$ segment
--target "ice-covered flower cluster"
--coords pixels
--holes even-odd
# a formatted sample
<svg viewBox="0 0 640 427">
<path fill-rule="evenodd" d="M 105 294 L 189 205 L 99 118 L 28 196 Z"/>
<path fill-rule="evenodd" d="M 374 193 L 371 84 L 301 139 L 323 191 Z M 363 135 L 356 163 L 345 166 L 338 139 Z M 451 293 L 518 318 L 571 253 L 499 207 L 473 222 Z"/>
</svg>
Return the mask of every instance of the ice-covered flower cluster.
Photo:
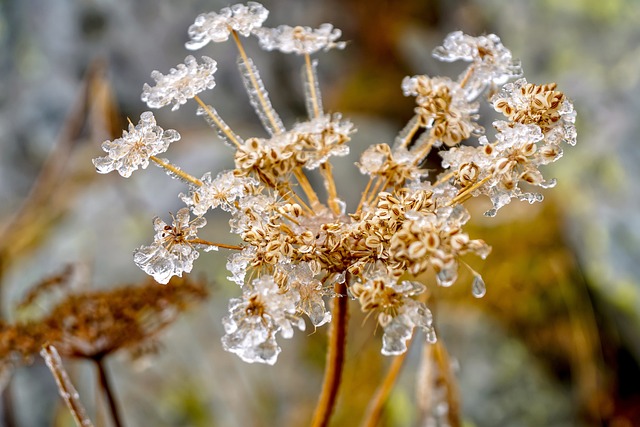
<svg viewBox="0 0 640 427">
<path fill-rule="evenodd" d="M 376 141 L 362 153 L 357 166 L 370 179 L 355 209 L 349 213 L 339 196 L 331 165 L 332 157 L 347 155 L 355 126 L 339 114 L 324 113 L 317 76 L 318 61 L 309 57 L 316 52 L 345 47 L 340 31 L 325 23 L 317 29 L 297 26 L 261 27 L 269 12 L 257 2 L 200 15 L 189 29 L 188 49 L 197 49 L 212 41 L 233 40 L 238 48 L 240 74 L 250 100 L 269 136 L 240 136 L 229 127 L 218 112 L 199 98 L 199 93 L 213 87 L 216 62 L 204 56 L 200 65 L 191 56 L 166 76 L 154 71 L 155 87 L 144 86 L 142 99 L 153 109 L 172 104 L 174 109 L 193 98 L 198 105 L 197 115 L 203 116 L 225 142 L 235 150 L 233 170 L 206 173 L 199 179 L 155 155 L 178 137 L 177 132 L 158 129 L 151 113 L 144 113 L 140 124 L 115 141 L 102 144 L 110 156 L 93 161 L 100 172 L 117 169 L 126 177 L 138 166 L 125 168 L 121 163 L 146 166 L 150 159 L 189 186 L 180 196 L 186 206 L 178 211 L 171 226 L 156 218 L 154 242 L 135 251 L 134 261 L 160 283 L 190 271 L 201 249 L 231 249 L 227 264 L 230 281 L 241 287 L 241 296 L 230 301 L 228 314 L 223 320 L 226 333 L 222 339 L 223 347 L 248 362 L 274 363 L 280 353 L 277 337 L 291 338 L 295 329 L 305 330 L 305 321 L 317 328 L 336 319 L 327 302 L 349 297 L 358 302 L 363 311 L 373 315 L 382 330 L 382 354 L 389 355 L 403 354 L 417 327 L 430 342 L 436 340 L 432 317 L 425 300 L 426 288 L 415 277 L 431 271 L 440 287 L 455 284 L 465 256 L 487 257 L 491 248 L 482 240 L 470 237 L 464 228 L 470 217 L 463 203 L 470 198 L 486 194 L 494 205 L 488 216 L 515 198 L 532 202 L 543 199 L 530 188 L 554 186 L 555 180 L 544 178 L 539 168 L 560 158 L 564 144 L 575 145 L 575 114 L 572 104 L 554 84 L 534 85 L 523 79 L 507 84 L 523 72 L 496 35 L 474 37 L 458 32 L 450 34 L 433 55 L 444 61 L 466 60 L 470 64 L 457 79 L 419 75 L 405 78 L 401 86 L 405 96 L 415 96 L 415 114 L 393 141 Z M 271 104 L 268 93 L 256 67 L 237 36 L 257 36 L 261 48 L 304 56 L 302 79 L 308 118 L 286 127 Z M 230 232 L 238 236 L 241 245 L 209 242 L 199 238 L 196 231 L 206 225 L 204 214 L 219 208 L 230 214 Z M 477 122 L 481 105 L 493 92 L 488 104 L 505 117 L 492 123 L 496 131 L 488 136 Z M 440 150 L 443 172 L 432 178 L 423 163 L 434 147 Z M 473 270 L 472 294 L 480 298 L 486 291 L 482 277 Z M 322 180 L 327 196 L 323 201 L 312 185 L 311 173 Z"/>
<path fill-rule="evenodd" d="M 174 130 L 164 130 L 158 125 L 152 112 L 143 112 L 138 125 L 129 124 L 129 131 L 124 131 L 122 137 L 114 140 L 103 142 L 102 149 L 109 155 L 93 159 L 93 163 L 99 173 L 108 173 L 115 170 L 125 178 L 130 177 L 132 173 L 140 167 L 144 169 L 149 165 L 149 160 L 156 155 L 166 151 L 171 143 L 180 140 L 180 134 Z"/>
</svg>

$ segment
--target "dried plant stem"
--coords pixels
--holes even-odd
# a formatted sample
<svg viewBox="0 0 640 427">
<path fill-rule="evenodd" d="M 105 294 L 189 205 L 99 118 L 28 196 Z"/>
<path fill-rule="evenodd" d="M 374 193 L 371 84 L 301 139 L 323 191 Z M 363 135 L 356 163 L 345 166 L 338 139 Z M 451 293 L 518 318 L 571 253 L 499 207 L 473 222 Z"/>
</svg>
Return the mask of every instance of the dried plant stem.
<svg viewBox="0 0 640 427">
<path fill-rule="evenodd" d="M 258 81 L 251 67 L 249 66 L 250 62 L 239 37 L 236 31 L 232 29 L 231 33 L 235 42 L 242 60 L 246 65 L 247 72 L 252 85 L 256 91 L 257 96 L 264 112 L 276 133 L 281 133 L 282 131 L 281 126 L 271 113 L 271 108 L 265 99 L 260 88 Z"/>
<path fill-rule="evenodd" d="M 194 98 L 195 100 L 202 108 L 211 119 L 230 141 L 237 147 L 240 147 L 241 145 L 236 136 L 233 132 L 229 130 L 228 126 L 220 120 L 220 118 L 213 113 L 209 107 L 202 101 L 200 97 L 196 95 Z"/>
<path fill-rule="evenodd" d="M 3 426 L 10 427 L 17 427 L 17 424 L 15 418 L 13 403 L 13 394 L 11 385 L 11 381 L 9 380 L 1 394 L 2 396 L 2 417 L 1 421 Z"/>
<path fill-rule="evenodd" d="M 348 318 L 348 300 L 346 296 L 346 287 L 344 283 L 339 283 L 335 285 L 335 291 L 338 297 L 334 298 L 333 304 L 333 319 L 331 323 L 327 361 L 321 394 L 315 409 L 311 427 L 324 427 L 328 425 L 336 400 L 341 379 L 345 354 L 347 322 Z"/>
<path fill-rule="evenodd" d="M 471 186 L 466 188 L 456 196 L 449 202 L 448 201 L 447 206 L 450 206 L 461 203 L 465 201 L 470 197 L 472 192 L 480 187 L 494 176 L 490 174 L 486 177 Z"/>
<path fill-rule="evenodd" d="M 318 98 L 316 91 L 316 85 L 311 61 L 309 53 L 305 53 L 305 62 L 307 77 L 309 84 L 309 89 L 312 102 L 313 106 L 313 112 L 314 118 L 319 117 L 320 113 Z"/>
<path fill-rule="evenodd" d="M 205 240 L 197 238 L 189 240 L 188 241 L 189 243 L 206 245 L 210 246 L 214 246 L 220 248 L 234 250 L 242 250 L 243 248 L 242 246 L 225 244 L 223 243 L 218 243 L 210 242 L 206 240 Z"/>
<path fill-rule="evenodd" d="M 56 382 L 60 394 L 70 411 L 78 427 L 93 427 L 92 423 L 87 416 L 84 407 L 81 402 L 77 392 L 70 380 L 61 362 L 60 356 L 54 346 L 46 343 L 41 350 L 41 355 L 45 360 L 46 364 L 52 373 Z"/>
<path fill-rule="evenodd" d="M 455 380 L 451 371 L 451 363 L 447 352 L 441 340 L 438 340 L 433 346 L 433 356 L 438 368 L 441 381 L 443 381 L 446 387 L 446 397 L 448 405 L 448 413 L 449 425 L 452 427 L 460 427 L 462 424 L 460 414 L 460 403 Z"/>
<path fill-rule="evenodd" d="M 423 147 L 419 149 L 418 153 L 416 153 L 415 158 L 415 164 L 417 165 L 426 158 L 429 154 L 431 150 L 437 139 L 438 138 L 436 138 L 432 136 L 429 140 Z"/>
<path fill-rule="evenodd" d="M 185 172 L 181 170 L 175 166 L 155 156 L 150 156 L 150 160 L 151 160 L 160 166 L 173 173 L 183 179 L 187 181 L 192 183 L 197 186 L 202 186 L 202 181 Z"/>
<path fill-rule="evenodd" d="M 298 181 L 305 194 L 309 200 L 312 207 L 320 204 L 318 197 L 313 188 L 307 177 L 302 169 L 298 167 L 293 170 L 294 175 Z"/>
<path fill-rule="evenodd" d="M 106 397 L 111 414 L 114 426 L 117 427 L 122 427 L 124 426 L 115 397 L 112 386 L 111 387 L 103 357 L 99 356 L 94 358 L 93 357 L 98 372 L 99 380 L 102 389 Z"/>
<path fill-rule="evenodd" d="M 433 187 L 435 187 L 444 183 L 455 176 L 456 171 L 452 171 L 444 175 L 433 184 Z"/>
<path fill-rule="evenodd" d="M 328 204 L 335 215 L 340 215 L 341 211 L 340 207 L 338 203 L 338 196 L 334 178 L 332 172 L 332 168 L 330 163 L 326 162 L 321 165 L 320 170 L 325 181 L 325 185 L 327 189 L 328 195 Z"/>
<path fill-rule="evenodd" d="M 415 134 L 421 126 L 421 121 L 416 119 L 415 123 L 411 129 L 407 134 L 400 144 L 400 147 L 405 148 L 407 147 L 413 138 Z M 414 117 L 413 121 L 414 119 L 415 121 L 415 115 Z"/>
<path fill-rule="evenodd" d="M 360 212 L 362 208 L 367 197 L 369 191 L 374 180 L 374 176 L 370 176 L 370 178 L 362 194 L 360 201 L 356 210 L 356 213 Z"/>
<path fill-rule="evenodd" d="M 460 82 L 460 87 L 462 88 L 465 86 L 472 75 L 474 71 L 474 67 L 472 64 L 467 70 L 465 74 Z"/>
<path fill-rule="evenodd" d="M 378 423 L 382 414 L 384 406 L 403 366 L 408 353 L 408 349 L 405 353 L 395 357 L 383 381 L 378 388 L 374 396 L 368 405 L 366 414 L 361 426 L 364 427 L 375 427 Z"/>
</svg>

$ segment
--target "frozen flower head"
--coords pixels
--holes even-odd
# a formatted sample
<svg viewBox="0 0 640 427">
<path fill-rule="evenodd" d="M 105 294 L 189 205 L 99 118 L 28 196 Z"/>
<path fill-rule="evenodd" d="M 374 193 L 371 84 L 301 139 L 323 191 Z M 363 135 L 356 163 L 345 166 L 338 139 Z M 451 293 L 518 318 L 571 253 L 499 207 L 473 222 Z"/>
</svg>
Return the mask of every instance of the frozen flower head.
<svg viewBox="0 0 640 427">
<path fill-rule="evenodd" d="M 144 169 L 148 166 L 150 157 L 166 151 L 171 143 L 179 140 L 180 136 L 177 131 L 170 129 L 165 131 L 158 125 L 152 112 L 143 112 L 137 125 L 129 124 L 129 130 L 123 132 L 123 137 L 113 140 L 103 142 L 102 149 L 109 155 L 93 159 L 93 163 L 99 173 L 108 173 L 116 169 L 121 176 L 127 178 L 140 167 Z"/>
<path fill-rule="evenodd" d="M 210 58 L 205 56 L 202 57 L 202 64 L 198 64 L 196 59 L 190 55 L 185 58 L 184 64 L 178 64 L 176 68 L 172 68 L 168 74 L 164 75 L 157 71 L 152 71 L 151 77 L 157 82 L 153 87 L 145 83 L 143 89 L 141 99 L 151 108 L 160 108 L 173 103 L 172 111 L 176 110 L 182 105 L 186 103 L 188 99 L 194 98 L 197 94 L 207 89 L 212 89 L 215 85 L 214 73 L 217 71 L 217 62 Z"/>
<path fill-rule="evenodd" d="M 250 287 L 246 287 L 242 298 L 232 299 L 229 303 L 229 315 L 222 320 L 226 333 L 222 338 L 222 343 L 225 350 L 236 354 L 245 361 L 251 363 L 257 362 L 274 365 L 281 350 L 276 341 L 276 334 L 280 334 L 285 338 L 292 338 L 294 326 L 304 330 L 304 322 L 300 319 L 295 317 L 296 309 L 296 299 L 295 294 L 282 291 L 276 284 L 272 276 L 264 276 L 253 281 Z"/>
<path fill-rule="evenodd" d="M 483 129 L 473 120 L 477 119 L 478 104 L 467 101 L 463 90 L 458 83 L 446 78 L 432 78 L 425 75 L 406 77 L 401 84 L 405 96 L 415 96 L 417 105 L 415 110 L 421 126 L 429 128 L 432 136 L 448 146 L 453 146 L 468 138 L 473 134 L 479 134 Z"/>
<path fill-rule="evenodd" d="M 212 12 L 199 15 L 193 24 L 188 28 L 188 33 L 191 40 L 185 45 L 187 49 L 196 50 L 204 46 L 210 42 L 223 42 L 228 40 L 232 30 L 246 37 L 255 29 L 260 27 L 268 16 L 268 10 L 263 6 L 256 2 L 248 2 L 246 5 L 238 4 L 221 9 L 218 13 Z"/>
<path fill-rule="evenodd" d="M 519 61 L 512 58 L 512 54 L 501 42 L 500 38 L 493 34 L 475 37 L 467 35 L 460 31 L 450 33 L 445 39 L 443 45 L 434 49 L 433 56 L 443 61 L 450 62 L 461 60 L 473 63 L 466 85 L 469 98 L 474 98 L 478 95 L 489 85 L 500 85 L 506 83 L 509 79 L 522 76 L 522 69 Z"/>
<path fill-rule="evenodd" d="M 428 333 L 432 333 L 432 315 L 425 305 L 410 297 L 423 293 L 426 289 L 424 285 L 413 281 L 404 281 L 399 283 L 385 274 L 375 275 L 365 282 L 353 284 L 350 288 L 353 295 L 360 303 L 363 312 L 377 312 L 378 323 L 384 328 L 382 355 L 396 355 L 404 353 L 407 349 L 407 342 L 413 334 L 413 330 L 416 326 Z"/>
<path fill-rule="evenodd" d="M 231 170 L 220 174 L 213 180 L 209 171 L 201 178 L 202 186 L 192 186 L 191 190 L 188 195 L 181 194 L 180 197 L 192 210 L 195 215 L 203 215 L 210 209 L 214 209 L 219 206 L 226 211 L 232 211 L 236 208 L 232 203 L 239 198 L 245 197 L 252 186 L 257 186 L 259 182 L 252 178 L 236 176 Z"/>
<path fill-rule="evenodd" d="M 172 225 L 168 225 L 157 216 L 154 220 L 154 228 L 156 233 L 152 245 L 141 247 L 134 252 L 134 261 L 138 267 L 153 277 L 158 283 L 167 284 L 172 276 L 181 277 L 183 272 L 189 273 L 193 266 L 193 261 L 198 258 L 199 254 L 196 248 L 202 246 L 202 241 L 197 238 L 197 229 L 201 228 L 207 223 L 203 217 L 197 217 L 190 221 L 188 208 L 181 208 L 174 217 Z"/>
<path fill-rule="evenodd" d="M 553 141 L 556 145 L 563 141 L 575 146 L 575 112 L 571 103 L 562 92 L 556 90 L 556 84 L 535 85 L 531 83 L 527 83 L 526 79 L 520 79 L 513 83 L 506 84 L 500 92 L 491 100 L 495 110 L 502 113 L 511 121 L 522 124 L 534 124 L 540 127 L 545 135 L 551 134 L 551 138 L 546 139 Z"/>
<path fill-rule="evenodd" d="M 275 28 L 263 28 L 257 29 L 254 33 L 259 38 L 260 46 L 267 51 L 278 50 L 284 53 L 294 53 L 299 55 L 316 53 L 320 50 L 328 51 L 333 48 L 343 49 L 347 44 L 343 41 L 337 41 L 342 34 L 340 30 L 327 23 L 323 23 L 319 28 L 315 29 L 299 26 L 293 27 L 286 25 L 282 25 Z"/>
</svg>

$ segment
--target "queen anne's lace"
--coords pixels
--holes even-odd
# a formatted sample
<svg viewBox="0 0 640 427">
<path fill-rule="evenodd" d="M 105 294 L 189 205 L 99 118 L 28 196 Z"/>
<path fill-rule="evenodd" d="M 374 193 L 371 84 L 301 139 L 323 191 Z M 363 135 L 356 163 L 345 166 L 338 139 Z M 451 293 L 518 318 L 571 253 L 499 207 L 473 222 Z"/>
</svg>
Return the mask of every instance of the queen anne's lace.
<svg viewBox="0 0 640 427">
<path fill-rule="evenodd" d="M 190 55 L 185 58 L 184 64 L 180 64 L 170 70 L 169 74 L 164 75 L 157 71 L 152 71 L 151 77 L 157 82 L 153 87 L 145 83 L 143 89 L 141 99 L 151 108 L 160 108 L 173 103 L 172 111 L 176 110 L 189 99 L 193 98 L 199 93 L 207 89 L 212 89 L 215 85 L 214 73 L 217 71 L 217 62 L 210 58 L 205 56 L 202 57 L 202 64 L 198 64 L 196 59 Z"/>
<path fill-rule="evenodd" d="M 258 3 L 254 2 L 248 2 L 247 5 L 239 4 L 221 9 L 218 13 L 212 12 L 199 15 L 193 24 L 188 28 L 188 33 L 191 40 L 186 43 L 186 48 L 192 50 L 196 50 L 201 48 L 210 42 L 225 42 L 228 38 L 233 30 L 244 36 L 249 36 L 254 29 L 259 28 L 268 16 L 268 10 Z"/>
<path fill-rule="evenodd" d="M 293 27 L 286 25 L 281 25 L 275 28 L 260 28 L 255 30 L 254 33 L 259 39 L 260 44 L 262 48 L 269 51 L 274 50 L 278 50 L 284 53 L 294 53 L 299 55 L 316 53 L 320 50 L 328 51 L 333 48 L 342 49 L 347 45 L 344 41 L 337 41 L 342 35 L 341 31 L 330 24 L 324 22 L 319 28 L 315 29 L 299 26 Z"/>
<path fill-rule="evenodd" d="M 189 273 L 192 269 L 194 260 L 198 258 L 199 254 L 197 249 L 203 246 L 197 242 L 197 230 L 207 224 L 205 218 L 197 217 L 190 221 L 188 208 L 181 208 L 173 219 L 173 225 L 169 225 L 157 217 L 153 220 L 155 233 L 154 242 L 149 246 L 142 246 L 134 252 L 134 263 L 158 282 L 164 284 L 168 283 L 171 277 L 176 276 L 181 277 L 183 273 Z"/>
<path fill-rule="evenodd" d="M 144 169 L 148 166 L 150 157 L 166 151 L 171 143 L 180 140 L 179 132 L 170 129 L 165 131 L 158 125 L 152 112 L 143 112 L 137 126 L 130 123 L 128 131 L 124 131 L 122 137 L 114 140 L 103 142 L 102 149 L 109 155 L 93 159 L 93 163 L 99 173 L 108 173 L 116 169 L 121 176 L 127 178 L 140 167 Z"/>
<path fill-rule="evenodd" d="M 461 60 L 473 63 L 473 68 L 467 79 L 466 90 L 469 99 L 474 99 L 490 85 L 500 85 L 505 83 L 510 79 L 522 76 L 522 69 L 519 61 L 512 58 L 512 54 L 502 43 L 499 37 L 494 34 L 475 37 L 467 35 L 460 31 L 456 31 L 449 34 L 445 39 L 442 46 L 435 48 L 433 52 L 434 57 L 447 62 Z"/>
<path fill-rule="evenodd" d="M 221 137 L 236 149 L 234 169 L 215 175 L 208 171 L 199 180 L 163 159 L 152 159 L 190 187 L 181 197 L 186 206 L 177 213 L 171 226 L 156 218 L 154 244 L 137 249 L 134 256 L 135 263 L 161 283 L 190 271 L 200 249 L 222 247 L 237 250 L 228 257 L 229 279 L 241 288 L 243 296 L 230 300 L 222 346 L 246 361 L 273 364 L 279 355 L 278 335 L 290 339 L 295 328 L 304 329 L 304 317 L 316 328 L 333 320 L 325 300 L 343 297 L 344 290 L 359 303 L 363 312 L 374 315 L 383 331 L 382 354 L 391 355 L 403 354 L 416 328 L 423 331 L 430 342 L 435 340 L 431 314 L 421 297 L 426 286 L 402 277 L 434 272 L 438 286 L 453 286 L 466 254 L 486 258 L 491 249 L 484 241 L 471 238 L 464 228 L 471 215 L 462 205 L 469 197 L 487 195 L 494 205 L 488 216 L 515 198 L 531 202 L 542 200 L 542 195 L 526 191 L 531 187 L 552 187 L 556 181 L 544 179 L 540 167 L 561 158 L 563 143 L 575 144 L 575 111 L 562 92 L 556 90 L 555 84 L 533 85 L 523 79 L 496 88 L 522 72 L 519 65 L 495 35 L 472 37 L 459 32 L 450 34 L 433 55 L 445 61 L 463 60 L 471 63 L 457 80 L 419 75 L 404 78 L 402 85 L 403 94 L 416 97 L 415 114 L 390 145 L 381 141 L 364 150 L 357 167 L 371 179 L 355 211 L 347 215 L 346 204 L 338 198 L 330 158 L 347 155 L 354 125 L 337 114 L 324 114 L 315 60 L 304 60 L 303 84 L 308 118 L 287 129 L 272 105 L 257 68 L 240 46 L 239 67 L 250 101 L 269 136 L 240 138 L 212 107 L 199 100 L 198 114 L 204 116 Z M 188 48 L 197 49 L 212 41 L 226 41 L 232 33 L 257 36 L 263 49 L 305 55 L 343 46 L 339 30 L 326 23 L 316 29 L 286 26 L 260 28 L 268 13 L 259 3 L 247 3 L 199 16 L 189 30 Z M 143 113 L 139 126 L 131 126 L 122 139 L 102 144 L 109 156 L 93 160 L 100 173 L 116 169 L 125 176 L 178 139 L 178 132 L 159 129 L 151 113 Z M 190 56 L 166 76 L 154 71 L 155 87 L 144 86 L 143 98 L 151 108 L 172 104 L 174 110 L 201 91 L 214 86 L 215 61 L 204 56 L 200 65 Z M 218 207 L 230 214 L 230 230 L 242 243 L 238 246 L 210 243 L 196 237 L 197 229 L 205 225 L 202 215 Z M 483 92 L 497 93 L 490 103 L 505 119 L 494 122 L 495 136 L 480 136 L 484 131 L 477 123 Z M 433 147 L 440 149 L 443 172 L 435 177 L 430 176 L 425 162 Z M 325 205 L 305 173 L 317 169 L 329 196 Z M 483 279 L 473 270 L 472 294 L 479 297 L 486 291 Z M 480 140 L 463 145 L 475 136 Z M 190 211 L 198 217 L 189 221 Z"/>
<path fill-rule="evenodd" d="M 295 294 L 281 292 L 272 276 L 264 276 L 251 282 L 251 286 L 246 287 L 242 297 L 232 299 L 229 303 L 229 315 L 222 320 L 226 334 L 221 338 L 224 349 L 236 354 L 245 361 L 251 363 L 257 362 L 270 364 L 274 364 L 281 350 L 276 341 L 276 335 L 280 334 L 285 338 L 292 338 L 294 326 L 304 331 L 304 321 L 296 316 L 296 299 Z"/>
</svg>

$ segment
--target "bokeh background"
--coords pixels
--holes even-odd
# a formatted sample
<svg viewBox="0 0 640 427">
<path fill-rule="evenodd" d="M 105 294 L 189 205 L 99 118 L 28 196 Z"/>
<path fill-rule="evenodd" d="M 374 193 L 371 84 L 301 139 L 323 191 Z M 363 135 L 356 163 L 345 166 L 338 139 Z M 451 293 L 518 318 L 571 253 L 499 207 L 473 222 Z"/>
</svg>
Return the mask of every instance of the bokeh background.
<svg viewBox="0 0 640 427">
<path fill-rule="evenodd" d="M 487 281 L 488 294 L 478 301 L 471 297 L 469 276 L 449 289 L 436 289 L 432 277 L 423 278 L 435 295 L 433 306 L 441 338 L 454 361 L 467 426 L 640 426 L 640 188 L 637 184 L 640 156 L 640 2 L 633 0 L 508 0 L 338 1 L 276 0 L 263 3 L 272 12 L 266 24 L 316 25 L 329 21 L 342 30 L 347 49 L 318 55 L 325 108 L 351 118 L 359 129 L 352 142 L 352 157 L 336 163 L 339 191 L 353 209 L 365 184 L 352 165 L 358 154 L 371 143 L 389 142 L 412 114 L 413 100 L 403 97 L 399 85 L 405 74 L 458 75 L 460 66 L 439 63 L 429 55 L 448 32 L 460 29 L 470 34 L 496 33 L 522 62 L 528 80 L 536 83 L 557 82 L 578 109 L 578 142 L 550 172 L 560 180 L 557 188 L 545 192 L 545 202 L 535 206 L 514 203 L 492 219 L 482 217 L 486 202 L 472 203 L 471 235 L 485 239 L 495 250 L 486 262 L 473 263 Z M 215 0 L 1 0 L 0 9 L 0 308 L 6 322 L 20 319 L 14 307 L 34 283 L 72 263 L 88 268 L 94 290 L 143 280 L 144 274 L 132 263 L 131 250 L 152 240 L 151 218 L 179 210 L 182 186 L 154 167 L 126 179 L 96 174 L 90 160 L 101 154 L 100 142 L 119 135 L 129 116 L 134 120 L 147 108 L 138 98 L 153 69 L 165 72 L 186 57 L 187 28 L 198 13 L 217 10 L 229 4 Z M 165 333 L 158 353 L 134 363 L 123 353 L 108 360 L 127 426 L 294 426 L 307 424 L 322 380 L 326 329 L 282 342 L 283 351 L 274 367 L 248 365 L 220 349 L 221 323 L 228 299 L 239 293 L 226 279 L 223 254 L 207 253 L 197 261 L 195 270 L 213 284 L 211 301 L 192 310 Z M 356 426 L 389 361 L 379 355 L 380 333 L 352 307 L 346 371 L 333 425 Z M 18 426 L 72 426 L 47 369 L 38 361 L 15 372 L 4 395 L 0 420 L 7 423 L 9 411 Z M 171 160 L 196 176 L 232 165 L 232 153 L 195 114 L 195 104 L 187 104 L 174 114 L 166 109 L 156 113 L 162 127 L 178 129 L 184 139 L 167 153 Z M 241 136 L 262 135 L 242 88 L 235 64 L 236 48 L 229 44 L 209 46 L 199 53 L 218 60 L 217 88 L 203 95 Z M 260 69 L 275 106 L 288 125 L 304 115 L 298 58 L 261 52 L 252 39 L 246 45 Z M 384 426 L 408 426 L 417 424 L 416 397 L 421 347 L 412 350 L 385 413 Z M 81 362 L 65 361 L 92 416 L 96 411 L 96 382 L 91 367 Z M 227 217 L 211 215 L 208 230 L 226 240 Z"/>
</svg>

